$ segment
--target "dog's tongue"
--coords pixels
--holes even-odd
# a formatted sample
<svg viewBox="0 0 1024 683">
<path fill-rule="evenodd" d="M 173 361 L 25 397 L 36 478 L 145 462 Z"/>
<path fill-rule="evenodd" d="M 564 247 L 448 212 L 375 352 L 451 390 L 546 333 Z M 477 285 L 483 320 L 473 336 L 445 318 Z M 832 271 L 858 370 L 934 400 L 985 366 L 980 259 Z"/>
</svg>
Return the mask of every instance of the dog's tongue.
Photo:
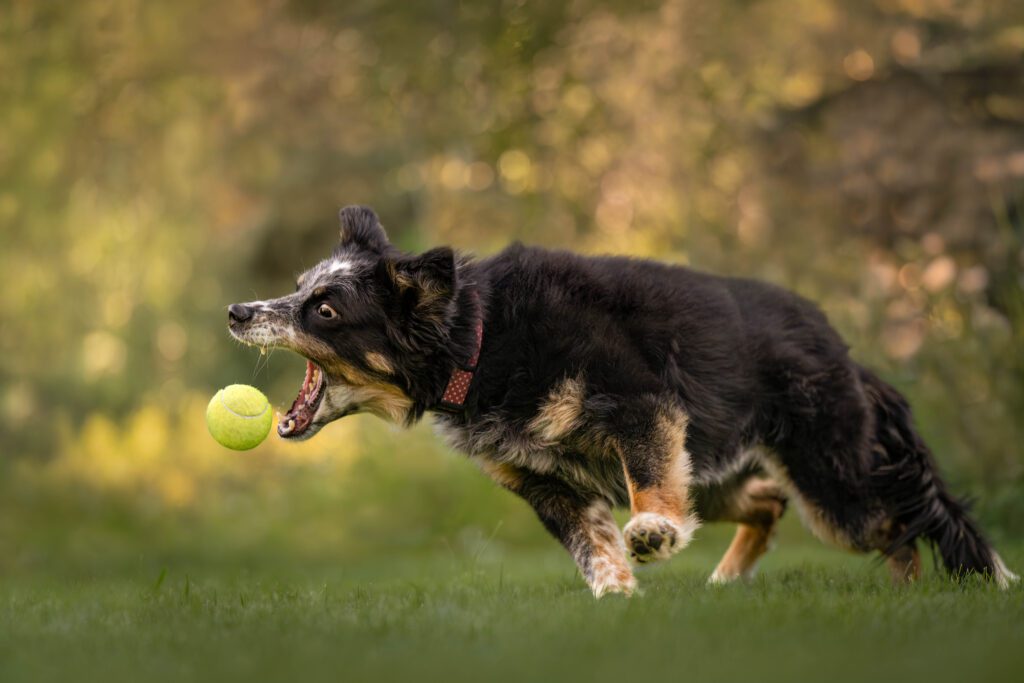
<svg viewBox="0 0 1024 683">
<path fill-rule="evenodd" d="M 281 437 L 297 436 L 303 433 L 311 425 L 319 400 L 323 381 L 321 369 L 311 361 L 307 361 L 306 374 L 301 388 L 289 411 L 280 420 L 278 426 L 278 432 Z"/>
</svg>

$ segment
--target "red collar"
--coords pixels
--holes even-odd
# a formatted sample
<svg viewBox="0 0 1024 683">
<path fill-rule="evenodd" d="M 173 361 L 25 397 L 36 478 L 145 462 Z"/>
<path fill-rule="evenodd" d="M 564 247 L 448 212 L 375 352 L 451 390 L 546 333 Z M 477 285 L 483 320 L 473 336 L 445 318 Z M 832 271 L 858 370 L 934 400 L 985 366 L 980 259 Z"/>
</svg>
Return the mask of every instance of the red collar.
<svg viewBox="0 0 1024 683">
<path fill-rule="evenodd" d="M 469 388 L 475 375 L 482 345 L 483 331 L 483 310 L 478 310 L 475 326 L 475 347 L 472 355 L 465 366 L 454 368 L 448 382 L 439 404 L 440 408 L 456 411 L 463 411 Z M 479 296 L 473 291 L 473 298 L 477 308 L 481 309 L 479 302 Z"/>
</svg>

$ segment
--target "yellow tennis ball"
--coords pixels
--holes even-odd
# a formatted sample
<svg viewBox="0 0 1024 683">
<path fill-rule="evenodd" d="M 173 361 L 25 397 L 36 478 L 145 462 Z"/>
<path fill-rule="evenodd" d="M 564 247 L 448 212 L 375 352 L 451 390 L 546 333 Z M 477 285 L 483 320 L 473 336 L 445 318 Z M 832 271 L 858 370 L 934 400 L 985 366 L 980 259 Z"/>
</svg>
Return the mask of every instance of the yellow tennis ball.
<svg viewBox="0 0 1024 683">
<path fill-rule="evenodd" d="M 217 442 L 226 447 L 236 450 L 248 450 L 260 444 L 267 436 L 271 428 L 273 417 L 271 407 L 268 400 L 262 392 L 252 386 L 236 384 L 225 387 L 217 392 L 211 400 L 206 410 L 206 419 L 209 432 Z"/>
</svg>

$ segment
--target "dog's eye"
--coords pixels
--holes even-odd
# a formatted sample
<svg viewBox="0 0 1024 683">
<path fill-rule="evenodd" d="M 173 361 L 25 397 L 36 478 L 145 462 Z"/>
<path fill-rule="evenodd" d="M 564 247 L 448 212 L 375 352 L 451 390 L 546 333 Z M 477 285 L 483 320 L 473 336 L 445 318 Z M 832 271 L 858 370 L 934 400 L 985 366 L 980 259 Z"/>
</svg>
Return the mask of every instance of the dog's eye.
<svg viewBox="0 0 1024 683">
<path fill-rule="evenodd" d="M 336 311 L 330 306 L 326 304 L 320 304 L 317 310 L 318 314 L 323 318 L 328 319 L 334 319 L 337 315 Z"/>
</svg>

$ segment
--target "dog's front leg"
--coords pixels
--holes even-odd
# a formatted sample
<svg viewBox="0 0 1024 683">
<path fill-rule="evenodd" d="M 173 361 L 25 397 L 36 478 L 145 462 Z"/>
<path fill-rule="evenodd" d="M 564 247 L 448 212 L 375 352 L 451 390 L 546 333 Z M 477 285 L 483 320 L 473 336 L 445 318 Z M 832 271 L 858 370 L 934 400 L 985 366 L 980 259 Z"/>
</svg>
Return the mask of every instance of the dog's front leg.
<svg viewBox="0 0 1024 683">
<path fill-rule="evenodd" d="M 595 596 L 599 598 L 608 593 L 632 594 L 636 587 L 636 582 L 626 558 L 624 543 L 607 501 L 596 495 L 581 491 L 556 477 L 533 472 L 505 464 L 482 462 L 482 468 L 498 483 L 522 497 L 530 504 L 548 531 L 559 540 L 572 556 Z"/>
<path fill-rule="evenodd" d="M 626 559 L 623 539 L 614 519 L 608 502 L 600 498 L 582 495 L 560 481 L 546 476 L 530 475 L 523 480 L 523 484 L 518 493 L 529 502 L 544 525 L 569 551 L 594 594 L 598 598 L 608 593 L 632 594 L 637 584 Z"/>
<path fill-rule="evenodd" d="M 616 441 L 621 455 L 629 493 L 632 517 L 623 530 L 630 556 L 636 563 L 645 563 L 670 557 L 688 544 L 700 523 L 693 511 L 689 493 L 691 474 L 690 457 L 685 448 L 687 418 L 683 413 L 660 402 L 653 402 L 643 410 L 639 410 L 619 425 Z"/>
</svg>

